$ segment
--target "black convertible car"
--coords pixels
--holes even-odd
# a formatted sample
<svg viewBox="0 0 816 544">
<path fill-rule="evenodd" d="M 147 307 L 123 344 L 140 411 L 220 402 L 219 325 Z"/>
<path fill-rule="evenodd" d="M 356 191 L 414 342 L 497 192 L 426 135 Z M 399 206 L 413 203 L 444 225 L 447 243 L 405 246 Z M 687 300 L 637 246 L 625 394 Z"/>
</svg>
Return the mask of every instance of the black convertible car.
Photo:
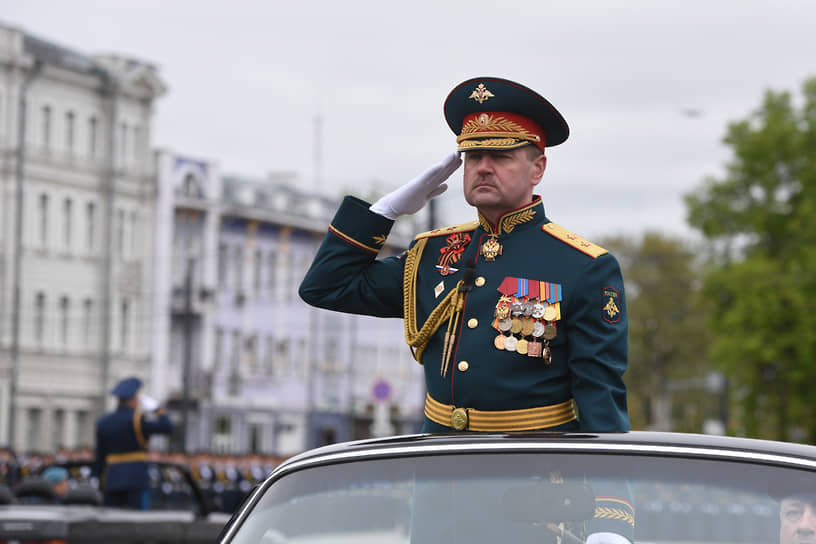
<svg viewBox="0 0 816 544">
<path fill-rule="evenodd" d="M 220 542 L 235 544 L 336 543 L 575 543 L 582 542 L 719 543 L 799 543 L 816 541 L 816 530 L 810 508 L 816 508 L 816 447 L 750 439 L 667 433 L 633 432 L 618 434 L 511 433 L 503 434 L 418 435 L 340 444 L 306 452 L 281 464 L 238 510 L 221 535 Z"/>
</svg>

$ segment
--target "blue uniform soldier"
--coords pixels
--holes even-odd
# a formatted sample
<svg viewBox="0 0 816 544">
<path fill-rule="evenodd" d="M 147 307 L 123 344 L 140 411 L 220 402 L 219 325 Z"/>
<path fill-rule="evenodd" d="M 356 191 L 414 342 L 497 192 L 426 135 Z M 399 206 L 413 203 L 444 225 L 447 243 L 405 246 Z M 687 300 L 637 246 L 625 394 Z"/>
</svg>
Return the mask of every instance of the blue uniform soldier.
<svg viewBox="0 0 816 544">
<path fill-rule="evenodd" d="M 111 392 L 119 401 L 118 407 L 114 412 L 104 415 L 98 420 L 96 430 L 96 453 L 95 470 L 104 481 L 104 488 L 105 505 L 143 510 L 150 509 L 150 482 L 147 465 L 147 453 L 149 438 L 155 434 L 169 434 L 172 429 L 172 424 L 168 416 L 160 409 L 149 417 L 140 411 L 138 392 L 142 385 L 141 379 L 131 377 L 118 383 Z"/>
</svg>

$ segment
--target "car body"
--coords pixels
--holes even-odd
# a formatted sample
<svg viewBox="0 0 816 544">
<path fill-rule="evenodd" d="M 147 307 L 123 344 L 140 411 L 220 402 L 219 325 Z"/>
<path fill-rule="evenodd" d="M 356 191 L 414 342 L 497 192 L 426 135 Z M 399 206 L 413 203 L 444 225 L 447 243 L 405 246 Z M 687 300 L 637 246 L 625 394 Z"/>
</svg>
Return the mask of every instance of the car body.
<svg viewBox="0 0 816 544">
<path fill-rule="evenodd" d="M 117 543 L 128 544 L 145 543 L 201 544 L 214 542 L 229 518 L 229 514 L 215 511 L 214 505 L 208 501 L 197 486 L 186 466 L 168 462 L 150 462 L 148 469 L 153 483 L 151 491 L 151 511 L 139 511 L 105 507 L 89 464 L 75 462 L 59 464 L 69 471 L 72 488 L 61 503 L 56 504 L 45 486 L 46 482 L 34 476 L 21 481 L 11 489 L 14 493 L 11 503 L 0 505 L 0 544 L 15 542 L 74 544 Z"/>
<path fill-rule="evenodd" d="M 779 502 L 787 494 L 816 489 L 816 446 L 738 438 L 674 433 L 633 432 L 603 434 L 579 433 L 539 433 L 415 435 L 332 445 L 300 454 L 281 464 L 248 498 L 226 526 L 219 542 L 226 544 L 445 542 L 583 542 L 589 533 L 610 532 L 636 542 L 779 542 Z M 604 531 L 606 523 L 620 522 L 612 531 Z M 632 509 L 614 507 L 628 503 Z"/>
</svg>

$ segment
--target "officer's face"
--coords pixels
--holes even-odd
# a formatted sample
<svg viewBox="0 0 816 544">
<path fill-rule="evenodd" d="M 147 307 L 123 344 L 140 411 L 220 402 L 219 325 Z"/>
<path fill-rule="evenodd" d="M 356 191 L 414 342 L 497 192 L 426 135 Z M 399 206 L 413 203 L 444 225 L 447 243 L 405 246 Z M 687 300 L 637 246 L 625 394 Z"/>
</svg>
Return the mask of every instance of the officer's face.
<svg viewBox="0 0 816 544">
<path fill-rule="evenodd" d="M 467 202 L 478 209 L 489 219 L 495 221 L 499 215 L 509 210 L 523 206 L 531 201 L 533 189 L 540 181 L 546 165 L 546 158 L 542 153 L 531 160 L 529 150 L 524 147 L 505 151 L 487 151 L 475 150 L 466 152 L 464 162 L 464 195 Z"/>
<path fill-rule="evenodd" d="M 811 544 L 816 543 L 816 506 L 806 501 L 795 498 L 787 498 L 782 500 L 780 508 L 780 544 Z"/>
</svg>

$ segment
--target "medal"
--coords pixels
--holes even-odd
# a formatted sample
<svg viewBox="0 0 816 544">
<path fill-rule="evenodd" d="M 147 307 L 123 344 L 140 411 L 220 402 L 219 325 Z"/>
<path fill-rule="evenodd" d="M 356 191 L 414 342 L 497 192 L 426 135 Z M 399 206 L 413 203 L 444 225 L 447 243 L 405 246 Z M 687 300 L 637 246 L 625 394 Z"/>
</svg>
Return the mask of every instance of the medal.
<svg viewBox="0 0 816 544">
<path fill-rule="evenodd" d="M 522 324 L 522 320 L 518 318 L 513 318 L 511 324 L 510 332 L 514 334 L 517 334 L 521 332 L 523 326 Z"/>
<path fill-rule="evenodd" d="M 532 334 L 534 327 L 534 323 L 535 323 L 532 319 L 528 318 L 524 318 L 521 331 L 522 336 L 529 336 Z"/>
<path fill-rule="evenodd" d="M 539 338 L 543 336 L 545 331 L 545 327 L 544 324 L 539 321 L 534 321 L 533 326 L 532 336 Z"/>
<path fill-rule="evenodd" d="M 547 321 L 553 321 L 557 316 L 557 311 L 554 306 L 548 305 L 544 310 L 543 314 L 543 318 Z"/>
<path fill-rule="evenodd" d="M 510 305 L 508 297 L 502 297 L 497 304 L 495 312 L 496 319 L 502 320 L 510 316 Z"/>
<path fill-rule="evenodd" d="M 504 345 L 504 349 L 507 351 L 515 351 L 517 346 L 518 340 L 515 336 L 509 336 L 505 338 Z"/>
<path fill-rule="evenodd" d="M 542 354 L 542 343 L 534 340 L 529 342 L 527 346 L 527 355 L 531 357 L 540 357 Z"/>
<path fill-rule="evenodd" d="M 497 324 L 499 330 L 505 332 L 510 331 L 512 326 L 512 321 L 509 317 L 504 319 L 500 319 Z"/>
<path fill-rule="evenodd" d="M 494 339 L 494 345 L 497 349 L 502 350 L 504 350 L 505 342 L 505 336 L 501 334 L 498 334 Z"/>
<path fill-rule="evenodd" d="M 528 353 L 528 343 L 525 339 L 520 339 L 517 343 L 516 348 L 516 352 L 520 354 L 525 355 Z"/>
<path fill-rule="evenodd" d="M 556 337 L 556 330 L 555 326 L 551 324 L 547 324 L 544 328 L 544 338 L 548 340 L 550 340 Z"/>
<path fill-rule="evenodd" d="M 542 350 L 542 355 L 541 355 L 543 359 L 545 364 L 547 365 L 551 364 L 551 351 L 549 347 L 550 346 L 544 346 Z"/>
<path fill-rule="evenodd" d="M 532 313 L 531 314 L 533 318 L 540 319 L 545 315 L 545 307 L 542 303 L 537 303 L 533 305 Z"/>
<path fill-rule="evenodd" d="M 494 261 L 497 256 L 501 255 L 502 249 L 501 245 L 493 235 L 482 245 L 481 253 L 484 257 L 486 261 Z"/>
</svg>

